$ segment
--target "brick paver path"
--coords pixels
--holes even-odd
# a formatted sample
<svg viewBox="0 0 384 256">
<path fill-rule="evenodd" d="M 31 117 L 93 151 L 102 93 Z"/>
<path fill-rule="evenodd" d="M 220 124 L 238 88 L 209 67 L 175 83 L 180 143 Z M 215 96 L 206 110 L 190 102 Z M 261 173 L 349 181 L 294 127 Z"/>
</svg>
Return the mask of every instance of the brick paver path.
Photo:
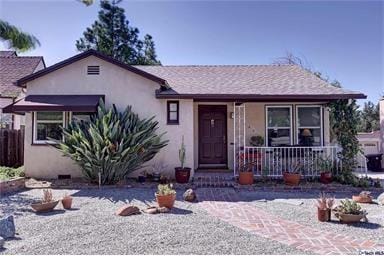
<svg viewBox="0 0 384 256">
<path fill-rule="evenodd" d="M 264 211 L 245 202 L 241 202 L 233 189 L 199 188 L 197 191 L 199 202 L 199 206 L 206 210 L 209 214 L 240 228 L 256 235 L 271 239 L 307 252 L 313 252 L 319 254 L 357 254 L 359 250 L 384 250 L 384 244 L 378 244 L 372 241 L 353 238 L 343 235 L 331 232 L 318 230 L 292 221 L 285 220 Z"/>
</svg>

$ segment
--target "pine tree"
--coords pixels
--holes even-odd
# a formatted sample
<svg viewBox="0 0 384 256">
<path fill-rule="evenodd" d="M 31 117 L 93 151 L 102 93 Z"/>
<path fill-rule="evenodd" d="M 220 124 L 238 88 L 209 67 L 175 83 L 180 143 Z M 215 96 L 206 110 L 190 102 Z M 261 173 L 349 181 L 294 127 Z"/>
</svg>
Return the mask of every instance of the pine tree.
<svg viewBox="0 0 384 256">
<path fill-rule="evenodd" d="M 134 65 L 138 64 L 145 65 L 157 65 L 161 63 L 156 58 L 155 47 L 151 36 L 147 35 L 145 37 L 144 42 L 139 39 L 139 29 L 131 26 L 126 18 L 124 9 L 117 5 L 123 0 L 114 0 L 111 2 L 107 0 L 101 0 L 100 5 L 101 9 L 98 14 L 98 20 L 94 22 L 94 24 L 83 33 L 83 37 L 76 41 L 76 46 L 79 51 L 85 51 L 90 49 L 94 49 L 128 64 Z"/>
</svg>

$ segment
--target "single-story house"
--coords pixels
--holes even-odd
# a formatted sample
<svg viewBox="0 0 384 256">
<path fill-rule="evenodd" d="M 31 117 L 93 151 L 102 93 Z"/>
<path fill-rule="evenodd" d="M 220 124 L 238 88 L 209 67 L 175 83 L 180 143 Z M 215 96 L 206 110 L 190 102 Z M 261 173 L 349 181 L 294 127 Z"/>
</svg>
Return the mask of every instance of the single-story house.
<svg viewBox="0 0 384 256">
<path fill-rule="evenodd" d="M 154 116 L 159 123 L 159 132 L 166 132 L 165 137 L 170 142 L 156 157 L 153 161 L 163 161 L 168 167 L 169 174 L 173 174 L 173 168 L 179 165 L 178 152 L 183 136 L 186 148 L 186 165 L 194 170 L 201 169 L 207 171 L 221 169 L 237 172 L 242 161 L 256 161 L 255 176 L 266 170 L 273 176 L 279 176 L 284 168 L 289 168 L 293 159 L 298 159 L 309 166 L 318 157 L 336 157 L 335 147 L 330 144 L 328 103 L 333 100 L 367 98 L 364 94 L 335 87 L 320 79 L 308 71 L 296 65 L 242 65 L 134 66 L 128 65 L 93 50 L 89 50 L 20 79 L 16 85 L 27 90 L 25 98 L 7 107 L 7 112 L 26 113 L 25 160 L 26 176 L 41 178 L 56 178 L 60 175 L 82 176 L 80 170 L 73 162 L 47 143 L 47 136 L 60 139 L 60 126 L 65 126 L 70 119 L 83 118 L 95 111 L 100 97 L 104 97 L 107 106 L 114 104 L 122 111 L 128 104 L 143 118 Z M 316 168 L 311 167 L 311 174 L 315 176 Z"/>
<path fill-rule="evenodd" d="M 378 154 L 380 151 L 380 130 L 376 131 L 375 131 L 367 133 L 359 133 L 357 134 L 357 138 L 359 142 L 359 144 L 363 151 L 364 155 L 371 154 Z"/>
<path fill-rule="evenodd" d="M 20 129 L 21 126 L 24 125 L 24 119 L 22 115 L 7 114 L 3 113 L 2 109 L 6 106 L 25 96 L 21 87 L 15 86 L 15 82 L 19 79 L 33 73 L 37 71 L 45 68 L 44 58 L 40 56 L 18 56 L 15 51 L 0 51 L 0 128 Z"/>
</svg>

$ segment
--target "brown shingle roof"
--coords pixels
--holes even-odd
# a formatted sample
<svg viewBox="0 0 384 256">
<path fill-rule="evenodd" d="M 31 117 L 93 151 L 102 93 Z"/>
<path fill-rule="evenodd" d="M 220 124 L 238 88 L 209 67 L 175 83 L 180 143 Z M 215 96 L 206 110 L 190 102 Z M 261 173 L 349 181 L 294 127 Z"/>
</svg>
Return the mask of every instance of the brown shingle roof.
<svg viewBox="0 0 384 256">
<path fill-rule="evenodd" d="M 175 94 L 188 95 L 237 95 L 242 96 L 257 95 L 274 96 L 279 95 L 283 96 L 306 95 L 319 95 L 327 97 L 336 97 L 344 95 L 350 97 L 358 96 L 363 97 L 361 93 L 335 87 L 317 77 L 306 70 L 296 65 L 219 65 L 215 66 L 134 66 L 166 80 L 169 85 L 173 89 L 159 93 L 165 95 Z"/>
<path fill-rule="evenodd" d="M 43 57 L 37 56 L 30 57 L 28 56 L 0 56 L 0 96 L 7 97 L 16 97 L 20 93 L 21 89 L 14 84 L 17 80 L 23 77 L 33 73 L 40 62 L 43 61 Z"/>
<path fill-rule="evenodd" d="M 0 51 L 0 57 L 6 57 L 13 56 L 17 56 L 16 52 L 14 51 Z"/>
</svg>

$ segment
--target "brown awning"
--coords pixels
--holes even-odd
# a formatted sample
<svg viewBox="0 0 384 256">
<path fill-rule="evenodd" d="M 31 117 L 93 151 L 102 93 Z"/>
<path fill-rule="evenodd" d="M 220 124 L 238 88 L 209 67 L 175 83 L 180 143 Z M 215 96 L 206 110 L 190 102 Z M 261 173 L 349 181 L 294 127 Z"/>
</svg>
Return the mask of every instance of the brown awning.
<svg viewBox="0 0 384 256">
<path fill-rule="evenodd" d="M 3 108 L 3 113 L 21 113 L 33 111 L 67 111 L 90 112 L 95 112 L 97 108 L 100 98 L 104 98 L 104 95 L 29 95 L 24 98 L 15 102 L 14 103 Z"/>
</svg>

